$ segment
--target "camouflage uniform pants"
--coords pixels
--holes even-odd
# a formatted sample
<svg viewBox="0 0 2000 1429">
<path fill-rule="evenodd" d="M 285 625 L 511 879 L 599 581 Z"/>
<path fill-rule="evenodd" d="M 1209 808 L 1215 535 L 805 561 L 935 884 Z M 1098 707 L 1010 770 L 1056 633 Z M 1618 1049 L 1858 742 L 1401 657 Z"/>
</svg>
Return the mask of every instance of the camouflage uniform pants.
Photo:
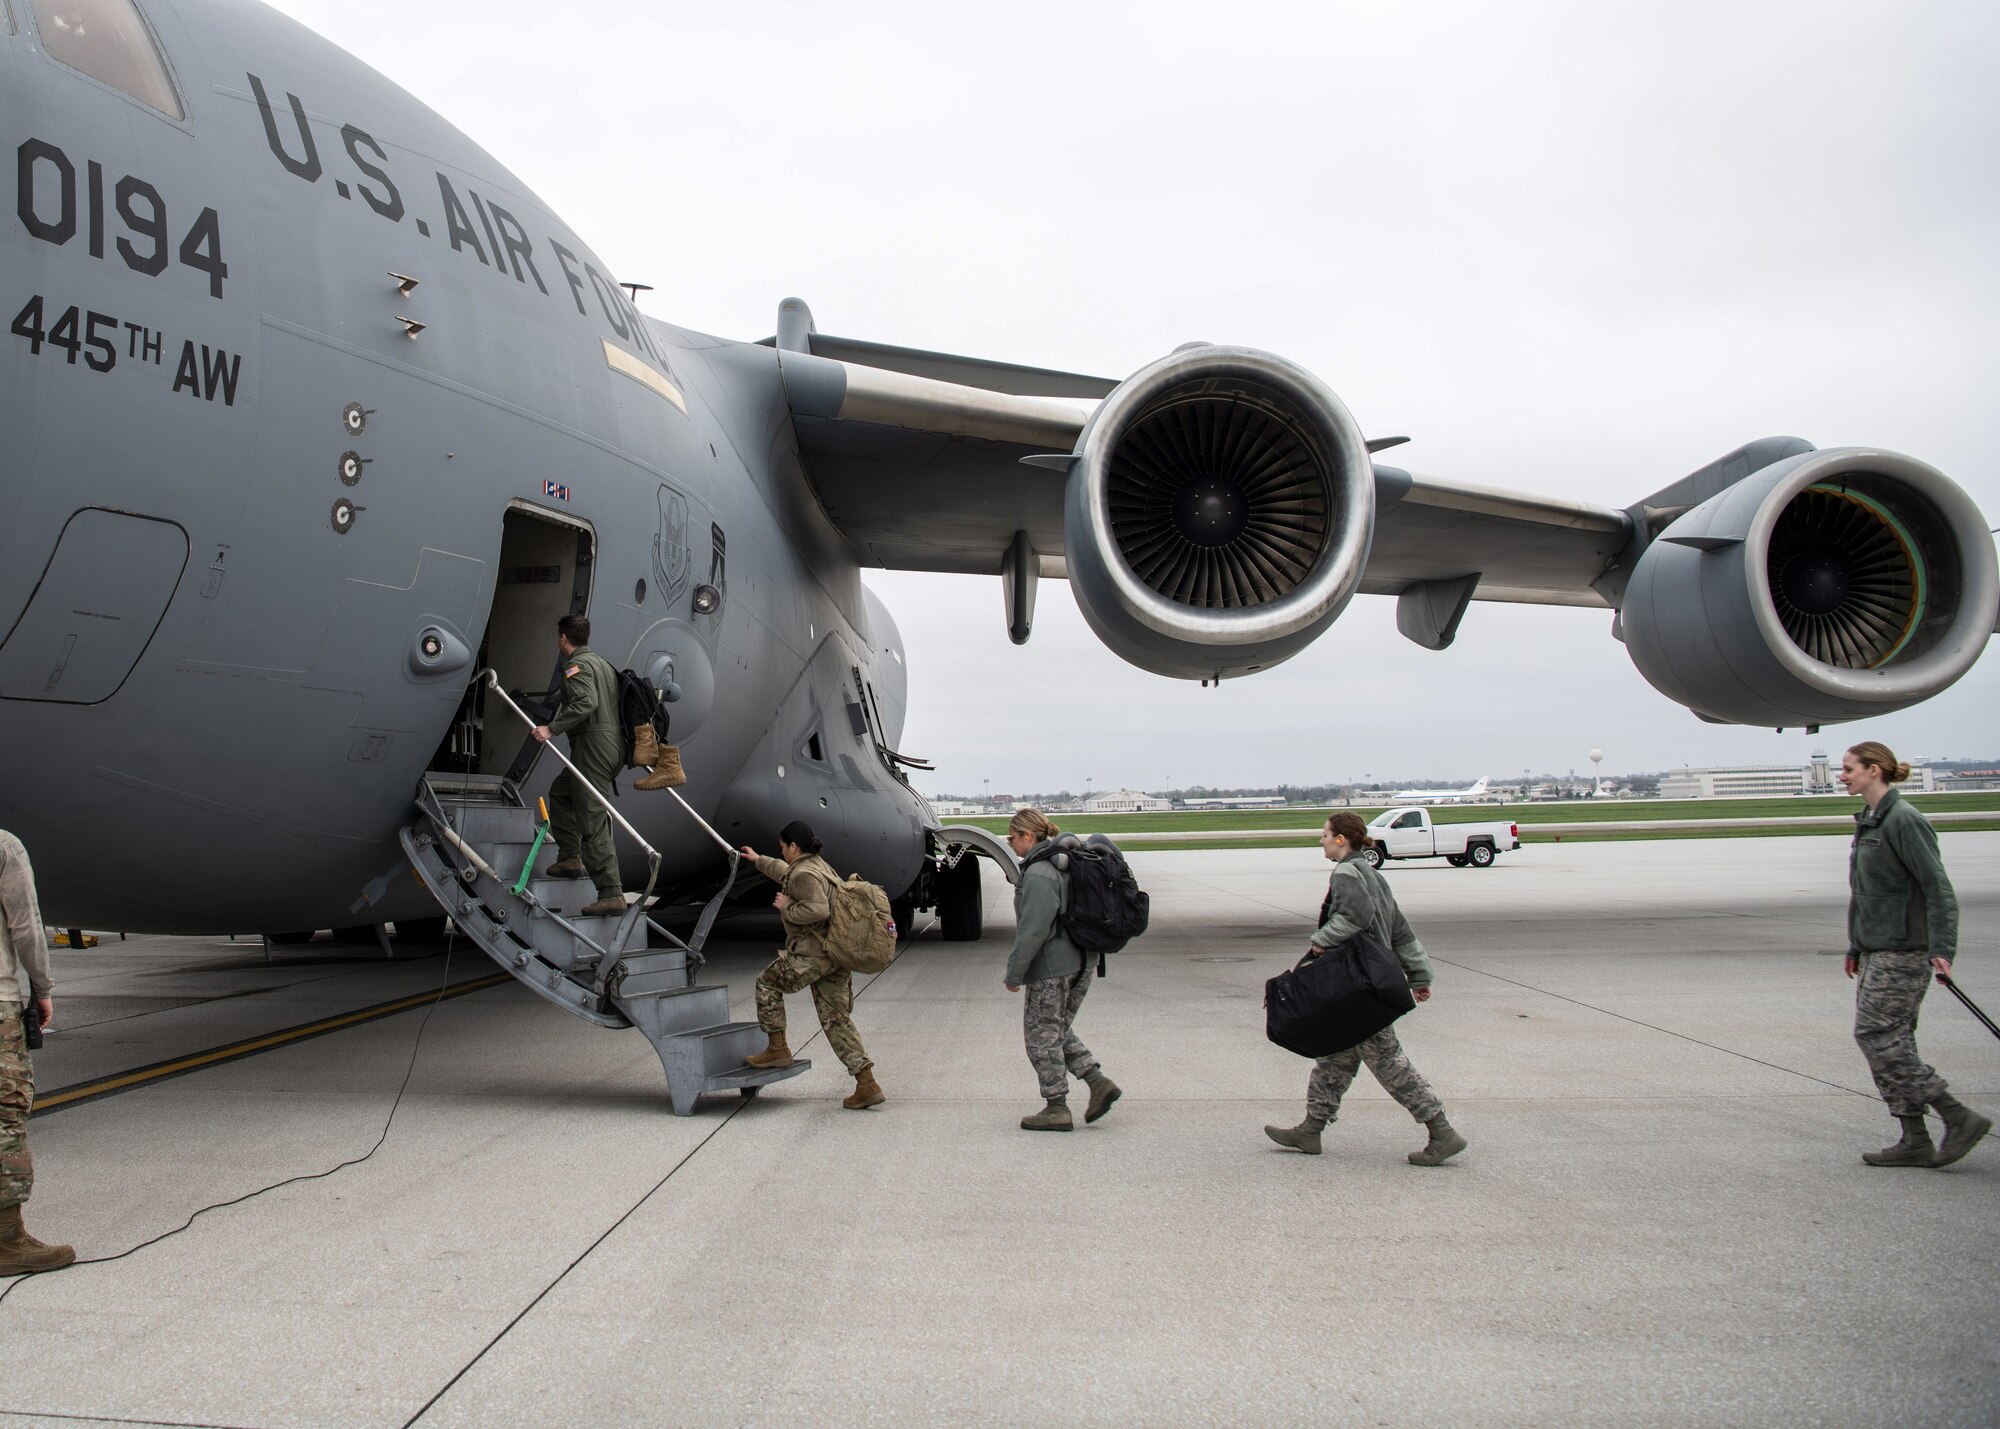
<svg viewBox="0 0 2000 1429">
<path fill-rule="evenodd" d="M 1066 1099 L 1069 1075 L 1083 1081 L 1100 1067 L 1098 1061 L 1073 1032 L 1073 1022 L 1090 987 L 1093 970 L 1088 966 L 1072 976 L 1030 981 L 1024 988 L 1024 1038 L 1027 1056 L 1038 1077 L 1041 1094 L 1047 1101 Z"/>
<path fill-rule="evenodd" d="M 1861 955 L 1857 988 L 1854 1034 L 1882 1097 L 1894 1116 L 1923 1116 L 1926 1107 L 1947 1089 L 1946 1081 L 1919 1057 L 1915 1039 L 1919 1007 L 1932 978 L 1928 955 L 1919 951 L 1885 951 Z"/>
<path fill-rule="evenodd" d="M 26 1125 L 34 1094 L 32 1060 L 27 1048 L 22 1019 L 22 1002 L 0 1000 L 0 1211 L 22 1204 L 29 1199 L 33 1181 L 32 1159 L 28 1149 Z"/>
<path fill-rule="evenodd" d="M 1323 1124 L 1336 1120 L 1341 1100 L 1364 1062 L 1379 1082 L 1418 1122 L 1426 1122 L 1443 1113 L 1442 1103 L 1407 1058 L 1392 1027 L 1385 1029 L 1351 1048 L 1316 1060 L 1310 1076 L 1307 1097 L 1307 1121 Z"/>
<path fill-rule="evenodd" d="M 818 1016 L 829 1044 L 851 1075 L 858 1076 L 872 1067 L 850 1016 L 853 1002 L 852 974 L 821 953 L 782 951 L 756 979 L 755 1002 L 759 1025 L 769 1038 L 781 1038 L 787 1030 L 783 996 L 810 988 Z"/>
</svg>

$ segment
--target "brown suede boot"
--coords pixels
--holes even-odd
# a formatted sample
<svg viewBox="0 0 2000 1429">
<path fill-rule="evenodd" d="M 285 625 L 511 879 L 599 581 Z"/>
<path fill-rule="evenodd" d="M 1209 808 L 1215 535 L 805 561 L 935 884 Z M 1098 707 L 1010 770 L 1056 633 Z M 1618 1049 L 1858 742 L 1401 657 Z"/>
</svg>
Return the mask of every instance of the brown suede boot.
<svg viewBox="0 0 2000 1429">
<path fill-rule="evenodd" d="M 0 1211 L 0 1277 L 56 1270 L 72 1264 L 76 1258 L 74 1248 L 68 1245 L 47 1245 L 28 1234 L 23 1225 L 21 1208 L 17 1205 Z"/>
<path fill-rule="evenodd" d="M 794 1057 L 788 1045 L 786 1034 L 782 1032 L 768 1035 L 768 1044 L 765 1051 L 745 1057 L 745 1064 L 751 1067 L 763 1069 L 788 1067 L 793 1063 Z"/>
<path fill-rule="evenodd" d="M 570 880 L 586 877 L 586 870 L 580 857 L 563 858 L 549 867 L 544 876 L 548 878 Z"/>
<path fill-rule="evenodd" d="M 623 915 L 627 910 L 627 904 L 622 893 L 610 896 L 602 897 L 579 910 L 579 916 L 594 916 Z"/>
<path fill-rule="evenodd" d="M 670 744 L 658 747 L 657 756 L 649 774 L 635 783 L 635 789 L 650 791 L 656 789 L 680 787 L 687 782 L 686 776 L 678 748 Z"/>
<path fill-rule="evenodd" d="M 886 1098 L 876 1079 L 871 1065 L 856 1076 L 855 1091 L 843 1100 L 842 1104 L 845 1109 L 864 1109 L 885 1103 Z"/>
<path fill-rule="evenodd" d="M 629 763 L 634 767 L 651 769 L 659 757 L 659 746 L 654 727 L 650 723 L 641 725 L 634 731 Z"/>
</svg>

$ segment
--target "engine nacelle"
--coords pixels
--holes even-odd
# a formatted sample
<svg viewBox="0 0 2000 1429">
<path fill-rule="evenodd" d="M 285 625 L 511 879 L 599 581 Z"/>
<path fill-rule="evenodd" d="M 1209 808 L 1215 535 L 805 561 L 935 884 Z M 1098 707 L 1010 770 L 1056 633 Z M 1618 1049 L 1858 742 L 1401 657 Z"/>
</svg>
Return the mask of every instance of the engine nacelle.
<svg viewBox="0 0 2000 1429">
<path fill-rule="evenodd" d="M 1995 551 L 1980 510 L 1958 486 L 1922 461 L 1878 449 L 1842 448 L 1800 454 L 1759 470 L 1676 519 L 1636 562 L 1621 610 L 1622 632 L 1634 663 L 1656 689 L 1711 721 L 1777 727 L 1810 726 L 1886 714 L 1935 696 L 1972 669 L 1993 633 L 2000 591 Z"/>
<path fill-rule="evenodd" d="M 1364 438 L 1342 403 L 1313 375 L 1282 358 L 1247 348 L 1202 345 L 1181 349 L 1139 371 L 1102 402 L 1079 438 L 1067 488 L 1065 535 L 1069 581 L 1079 607 L 1103 644 L 1134 665 L 1164 676 L 1207 679 L 1246 674 L 1286 660 L 1310 644 L 1345 608 L 1360 582 L 1372 542 L 1375 490 Z"/>
</svg>

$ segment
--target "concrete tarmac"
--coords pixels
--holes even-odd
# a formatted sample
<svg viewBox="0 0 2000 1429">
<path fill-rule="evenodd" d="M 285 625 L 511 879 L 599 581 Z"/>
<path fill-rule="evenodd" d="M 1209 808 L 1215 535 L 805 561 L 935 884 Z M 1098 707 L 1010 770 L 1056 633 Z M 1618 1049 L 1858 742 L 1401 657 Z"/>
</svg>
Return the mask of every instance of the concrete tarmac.
<svg viewBox="0 0 2000 1429">
<path fill-rule="evenodd" d="M 1017 1118 L 1039 1105 L 1001 970 L 1013 927 L 1005 883 L 988 870 L 988 936 L 968 946 L 921 934 L 888 971 L 859 985 L 855 1015 L 890 1102 L 856 1114 L 805 997 L 790 999 L 794 1043 L 816 1068 L 753 1099 L 707 1097 L 693 1119 L 670 1116 L 657 1059 L 640 1036 L 584 1026 L 508 982 L 63 1107 L 30 1123 L 38 1177 L 29 1226 L 100 1258 L 166 1234 L 129 1257 L 18 1282 L 0 1307 L 0 1421 L 213 1425 L 859 1424 L 1658 1424 L 1991 1425 L 2000 1419 L 2000 1137 L 1948 1171 L 1871 1170 L 1857 1156 L 1895 1138 L 1850 1035 L 1852 985 L 1843 978 L 1845 841 L 1772 839 L 1531 846 L 1486 871 L 1397 864 L 1387 874 L 1438 965 L 1437 995 L 1400 1023 L 1404 1043 L 1473 1145 L 1444 1168 L 1407 1165 L 1423 1134 L 1364 1072 L 1318 1159 L 1272 1147 L 1260 1127 L 1299 1118 L 1308 1064 L 1263 1040 L 1261 984 L 1300 952 L 1327 877 L 1317 849 L 1134 853 L 1155 926 L 1093 986 L 1077 1027 L 1127 1094 L 1104 1121 L 1068 1135 L 1022 1133 Z M 136 938 L 56 954 L 59 1017 L 37 1075 L 52 1090 L 436 990 L 447 977 L 443 953 L 404 961 L 321 942 L 265 962 L 254 944 Z M 1964 907 L 1963 985 L 2000 1012 L 2000 833 L 1946 833 L 1942 845 Z M 1934 987 L 1920 1045 L 1969 1103 L 2000 1112 L 2000 1044 Z M 726 926 L 711 962 L 743 1017 L 772 933 L 750 921 Z M 447 976 L 461 984 L 494 969 L 462 942 Z"/>
</svg>

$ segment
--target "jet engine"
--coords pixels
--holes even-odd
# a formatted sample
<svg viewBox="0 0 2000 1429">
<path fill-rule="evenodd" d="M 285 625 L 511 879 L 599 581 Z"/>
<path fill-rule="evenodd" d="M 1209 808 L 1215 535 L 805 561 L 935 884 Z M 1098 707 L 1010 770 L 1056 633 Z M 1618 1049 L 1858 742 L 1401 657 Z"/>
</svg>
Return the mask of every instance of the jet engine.
<svg viewBox="0 0 2000 1429">
<path fill-rule="evenodd" d="M 1286 360 L 1248 348 L 1194 345 L 1154 362 L 1117 387 L 1099 406 L 1077 441 L 1066 492 L 1065 537 L 1070 586 L 1089 625 L 1108 647 L 1133 665 L 1170 677 L 1217 679 L 1267 668 L 1300 652 L 1336 618 L 1357 590 L 1372 542 L 1375 494 L 1371 464 L 1362 435 L 1342 403 L 1313 375 Z"/>
<path fill-rule="evenodd" d="M 1622 633 L 1636 666 L 1655 688 L 1710 721 L 1775 727 L 1812 726 L 1893 712 L 1936 695 L 1972 669 L 1994 631 L 2000 593 L 1994 546 L 1977 506 L 1959 487 L 1922 461 L 1877 449 L 1845 448 L 1803 453 L 1764 467 L 1680 516 L 1646 549 L 1633 570 L 1621 611 Z"/>
</svg>

